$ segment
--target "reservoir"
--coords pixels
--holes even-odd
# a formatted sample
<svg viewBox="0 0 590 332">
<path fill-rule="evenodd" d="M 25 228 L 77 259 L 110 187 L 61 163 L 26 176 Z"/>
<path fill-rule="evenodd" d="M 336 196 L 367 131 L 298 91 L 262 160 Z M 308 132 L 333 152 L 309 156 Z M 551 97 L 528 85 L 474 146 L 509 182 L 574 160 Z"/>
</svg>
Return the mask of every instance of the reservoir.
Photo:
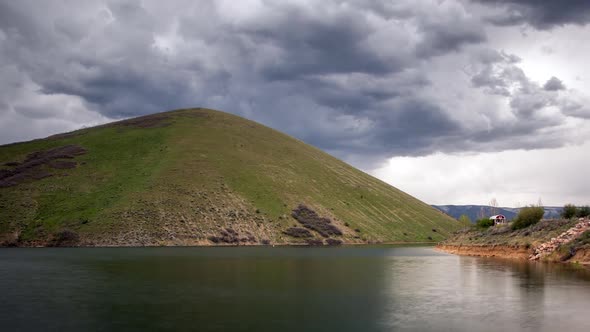
<svg viewBox="0 0 590 332">
<path fill-rule="evenodd" d="M 488 258 L 460 257 L 435 251 L 432 247 L 382 246 L 376 247 L 286 247 L 120 248 L 20 248 L 0 249 L 0 327 L 5 331 L 348 331 L 590 331 L 590 271 L 580 267 Z"/>
</svg>

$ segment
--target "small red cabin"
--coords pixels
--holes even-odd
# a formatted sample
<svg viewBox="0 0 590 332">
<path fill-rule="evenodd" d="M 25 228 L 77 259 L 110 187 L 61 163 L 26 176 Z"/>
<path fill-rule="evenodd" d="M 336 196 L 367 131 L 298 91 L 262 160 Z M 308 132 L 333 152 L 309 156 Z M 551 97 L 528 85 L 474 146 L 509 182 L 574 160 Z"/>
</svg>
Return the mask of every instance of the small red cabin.
<svg viewBox="0 0 590 332">
<path fill-rule="evenodd" d="M 500 215 L 495 215 L 490 217 L 489 219 L 494 221 L 494 223 L 495 225 L 500 224 L 504 224 L 508 221 L 504 215 L 498 214 Z"/>
</svg>

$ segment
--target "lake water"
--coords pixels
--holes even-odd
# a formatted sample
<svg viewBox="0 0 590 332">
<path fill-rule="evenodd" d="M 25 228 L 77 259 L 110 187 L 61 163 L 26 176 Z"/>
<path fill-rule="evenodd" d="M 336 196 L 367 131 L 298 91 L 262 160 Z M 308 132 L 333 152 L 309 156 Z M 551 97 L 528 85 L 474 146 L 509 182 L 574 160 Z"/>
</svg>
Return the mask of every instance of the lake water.
<svg viewBox="0 0 590 332">
<path fill-rule="evenodd" d="M 0 331 L 159 331 L 163 330 L 234 331 L 590 331 L 590 272 L 585 269 L 556 265 L 455 256 L 437 252 L 428 247 L 344 247 L 332 248 L 254 247 L 226 248 L 24 248 L 0 250 Z"/>
</svg>

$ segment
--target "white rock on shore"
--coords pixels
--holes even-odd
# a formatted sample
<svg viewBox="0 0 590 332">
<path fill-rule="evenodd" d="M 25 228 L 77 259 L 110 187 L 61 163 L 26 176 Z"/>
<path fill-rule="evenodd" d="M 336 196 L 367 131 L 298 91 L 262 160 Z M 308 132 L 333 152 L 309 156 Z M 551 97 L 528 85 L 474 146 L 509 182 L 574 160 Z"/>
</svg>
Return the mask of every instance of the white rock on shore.
<svg viewBox="0 0 590 332">
<path fill-rule="evenodd" d="M 590 219 L 580 218 L 578 223 L 574 226 L 551 240 L 540 245 L 533 249 L 533 253 L 529 256 L 529 260 L 538 260 L 541 258 L 549 255 L 559 248 L 560 246 L 568 243 L 572 241 L 578 237 L 584 232 L 590 228 Z"/>
</svg>

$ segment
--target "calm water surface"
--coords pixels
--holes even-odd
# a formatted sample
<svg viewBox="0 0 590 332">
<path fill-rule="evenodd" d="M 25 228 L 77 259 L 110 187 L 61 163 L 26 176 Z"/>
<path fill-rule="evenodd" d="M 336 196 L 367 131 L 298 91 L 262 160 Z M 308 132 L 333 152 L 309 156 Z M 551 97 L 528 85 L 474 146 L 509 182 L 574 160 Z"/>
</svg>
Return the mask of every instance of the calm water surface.
<svg viewBox="0 0 590 332">
<path fill-rule="evenodd" d="M 150 248 L 0 249 L 0 330 L 5 331 L 147 331 L 164 330 L 227 331 L 551 331 L 590 331 L 590 273 L 586 270 L 562 266 L 455 256 L 439 253 L 428 247 L 251 248 Z"/>
</svg>

